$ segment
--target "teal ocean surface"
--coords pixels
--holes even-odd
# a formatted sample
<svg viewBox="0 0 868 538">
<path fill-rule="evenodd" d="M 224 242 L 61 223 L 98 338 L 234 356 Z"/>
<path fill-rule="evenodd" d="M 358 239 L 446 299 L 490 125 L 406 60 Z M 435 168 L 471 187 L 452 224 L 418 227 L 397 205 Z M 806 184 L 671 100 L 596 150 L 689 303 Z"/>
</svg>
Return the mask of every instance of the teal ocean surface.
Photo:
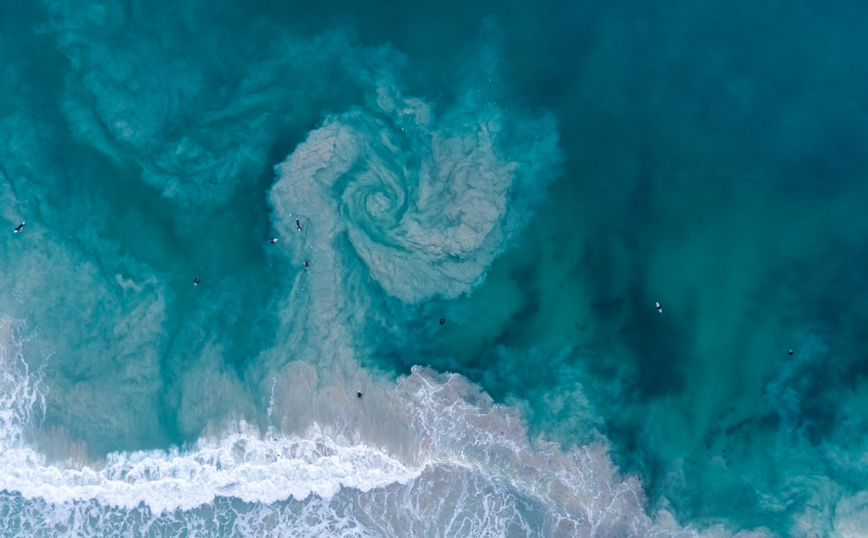
<svg viewBox="0 0 868 538">
<path fill-rule="evenodd" d="M 552 1 L 297 2 L 4 0 L 0 2 L 0 516 L 1 536 L 514 537 L 861 537 L 868 529 L 868 4 L 848 0 Z"/>
</svg>

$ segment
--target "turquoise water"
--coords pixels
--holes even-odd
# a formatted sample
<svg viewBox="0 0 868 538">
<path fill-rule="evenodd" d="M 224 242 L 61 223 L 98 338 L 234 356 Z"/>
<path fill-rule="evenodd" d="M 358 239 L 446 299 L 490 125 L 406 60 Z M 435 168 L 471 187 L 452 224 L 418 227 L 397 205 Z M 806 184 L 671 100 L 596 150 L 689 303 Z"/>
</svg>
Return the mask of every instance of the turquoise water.
<svg viewBox="0 0 868 538">
<path fill-rule="evenodd" d="M 863 536 L 868 530 L 866 379 L 868 148 L 868 8 L 856 2 L 526 2 L 318 3 L 105 3 L 83 1 L 0 2 L 0 208 L 8 233 L 0 235 L 0 530 L 9 536 Z"/>
</svg>

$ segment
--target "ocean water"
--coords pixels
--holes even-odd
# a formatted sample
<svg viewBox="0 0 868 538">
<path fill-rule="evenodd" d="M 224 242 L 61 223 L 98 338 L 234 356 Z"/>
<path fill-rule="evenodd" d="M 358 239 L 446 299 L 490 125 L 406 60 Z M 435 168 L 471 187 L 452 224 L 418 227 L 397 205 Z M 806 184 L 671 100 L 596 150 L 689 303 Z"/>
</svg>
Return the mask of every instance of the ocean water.
<svg viewBox="0 0 868 538">
<path fill-rule="evenodd" d="M 482 2 L 353 3 L 0 1 L 0 218 L 0 474 L 0 536 L 691 537 L 868 536 L 868 70 L 868 6 L 847 0 Z"/>
</svg>

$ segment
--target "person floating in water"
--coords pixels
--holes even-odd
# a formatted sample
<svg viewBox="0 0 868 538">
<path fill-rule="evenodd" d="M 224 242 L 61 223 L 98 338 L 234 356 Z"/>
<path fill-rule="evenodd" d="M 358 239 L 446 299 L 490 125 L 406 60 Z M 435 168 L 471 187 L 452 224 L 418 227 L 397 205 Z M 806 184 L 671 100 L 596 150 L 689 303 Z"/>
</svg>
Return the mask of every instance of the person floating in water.
<svg viewBox="0 0 868 538">
<path fill-rule="evenodd" d="M 658 302 L 656 302 L 656 308 L 659 313 L 661 313 L 663 312 L 661 304 Z"/>
<path fill-rule="evenodd" d="M 276 238 L 271 238 L 269 242 L 273 244 L 278 242 L 278 239 Z"/>
<path fill-rule="evenodd" d="M 439 322 L 441 326 L 442 325 L 445 323 L 445 319 L 444 318 L 440 318 Z"/>
<path fill-rule="evenodd" d="M 194 280 L 194 287 L 198 285 L 200 281 L 200 278 L 198 277 L 197 276 Z"/>
<path fill-rule="evenodd" d="M 302 227 L 301 226 L 298 218 L 294 219 L 296 220 L 297 227 L 297 231 L 302 231 Z"/>
<path fill-rule="evenodd" d="M 21 232 L 25 224 L 25 223 L 23 220 L 20 225 L 19 225 L 14 229 L 14 233 L 17 233 Z"/>
</svg>

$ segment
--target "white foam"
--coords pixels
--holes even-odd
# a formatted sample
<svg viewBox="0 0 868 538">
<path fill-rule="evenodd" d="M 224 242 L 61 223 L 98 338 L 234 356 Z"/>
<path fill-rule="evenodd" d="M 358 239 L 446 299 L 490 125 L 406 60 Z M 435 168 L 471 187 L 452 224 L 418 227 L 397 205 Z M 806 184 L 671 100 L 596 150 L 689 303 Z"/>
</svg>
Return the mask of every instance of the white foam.
<svg viewBox="0 0 868 538">
<path fill-rule="evenodd" d="M 419 470 L 411 468 L 380 450 L 362 445 L 341 444 L 313 427 L 306 436 L 284 436 L 269 430 L 263 437 L 258 429 L 242 421 L 232 426 L 218 438 L 201 439 L 188 450 L 112 453 L 99 465 L 53 465 L 26 444 L 27 433 L 45 415 L 44 399 L 39 387 L 39 377 L 29 373 L 21 355 L 21 342 L 15 336 L 22 334 L 23 323 L 6 318 L 0 322 L 0 453 L 0 490 L 16 491 L 28 498 L 43 498 L 51 504 L 93 499 L 107 505 L 131 508 L 144 504 L 156 513 L 178 509 L 187 510 L 213 501 L 216 496 L 230 496 L 249 502 L 269 503 L 289 498 L 303 499 L 311 495 L 328 498 L 345 486 L 363 491 L 393 483 L 403 483 L 418 475 Z"/>
<path fill-rule="evenodd" d="M 865 536 L 868 528 L 868 491 L 863 491 L 845 498 L 838 502 L 835 508 L 834 527 L 836 532 L 843 538 L 855 538 Z"/>
<path fill-rule="evenodd" d="M 324 435 L 314 434 L 307 438 L 293 437 L 261 438 L 258 431 L 242 423 L 237 432 L 215 440 L 201 440 L 191 451 L 154 451 L 110 454 L 104 467 L 62 468 L 46 464 L 44 457 L 27 448 L 6 449 L 0 457 L 0 488 L 19 492 L 27 498 L 41 498 L 55 504 L 92 499 L 106 505 L 132 509 L 141 504 L 147 505 L 156 514 L 177 510 L 188 510 L 213 501 L 216 496 L 234 497 L 247 502 L 271 503 L 289 498 L 304 499 L 313 494 L 323 498 L 332 498 L 343 486 L 365 491 L 396 482 L 404 483 L 418 475 L 418 470 L 409 468 L 383 452 L 363 445 L 349 446 L 341 445 Z"/>
<path fill-rule="evenodd" d="M 307 437 L 261 437 L 256 429 L 242 423 L 217 439 L 200 440 L 191 451 L 113 453 L 101 467 L 64 468 L 47 464 L 44 458 L 25 446 L 8 447 L 0 453 L 0 489 L 20 492 L 26 499 L 42 499 L 51 505 L 71 507 L 78 503 L 96 502 L 101 510 L 137 510 L 143 505 L 159 518 L 178 518 L 177 510 L 189 511 L 224 496 L 247 502 L 268 505 L 289 499 L 300 500 L 332 519 L 349 495 L 365 514 L 396 518 L 397 529 L 403 528 L 399 519 L 424 520 L 441 535 L 502 535 L 518 528 L 553 536 L 562 531 L 596 536 L 631 528 L 631 536 L 664 530 L 643 513 L 641 488 L 635 479 L 620 480 L 602 447 L 590 447 L 565 455 L 550 445 L 531 446 L 517 416 L 507 408 L 496 405 L 460 376 L 439 376 L 419 368 L 395 387 L 394 395 L 410 413 L 405 417 L 418 434 L 421 464 L 409 467 L 381 450 L 362 445 L 343 445 L 321 431 L 311 431 Z M 293 518 L 287 525 L 296 528 L 299 522 Z M 397 532 L 370 535 L 407 535 Z"/>
<path fill-rule="evenodd" d="M 276 536 L 693 536 L 696 532 L 679 528 L 671 514 L 664 511 L 648 516 L 640 482 L 634 477 L 621 477 L 601 443 L 566 452 L 549 443 L 531 441 L 515 409 L 495 404 L 479 388 L 456 374 L 440 375 L 420 367 L 388 388 L 386 397 L 402 411 L 396 416 L 411 432 L 415 442 L 410 464 L 382 449 L 343 441 L 329 429 L 311 428 L 304 436 L 276 434 L 272 429 L 263 437 L 257 428 L 241 422 L 227 428 L 219 437 L 202 439 L 187 450 L 112 453 L 102 465 L 69 466 L 52 464 L 25 444 L 23 416 L 32 418 L 40 400 L 33 376 L 16 368 L 4 351 L 2 367 L 6 373 L 2 414 L 4 436 L 0 454 L 0 490 L 20 493 L 33 529 L 62 523 L 70 535 L 124 534 L 137 525 L 155 535 L 199 529 L 199 534 L 215 534 L 207 513 L 220 512 L 220 532 Z M 842 509 L 842 529 L 849 525 Z M 0 527 L 9 523 L 0 515 Z M 10 381 L 19 388 L 10 392 Z"/>
</svg>

